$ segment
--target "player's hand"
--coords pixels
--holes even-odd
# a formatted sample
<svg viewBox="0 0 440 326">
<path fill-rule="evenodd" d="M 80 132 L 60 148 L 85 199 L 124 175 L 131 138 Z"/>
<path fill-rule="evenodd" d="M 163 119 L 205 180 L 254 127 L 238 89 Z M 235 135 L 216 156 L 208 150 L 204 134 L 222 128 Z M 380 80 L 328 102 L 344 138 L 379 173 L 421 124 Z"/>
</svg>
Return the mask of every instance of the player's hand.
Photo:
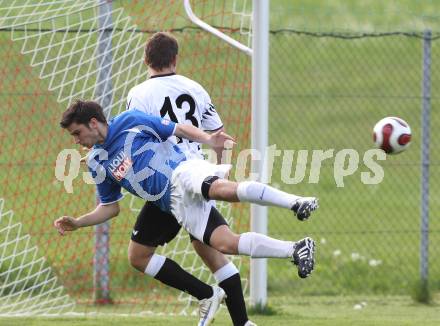
<svg viewBox="0 0 440 326">
<path fill-rule="evenodd" d="M 210 138 L 208 143 L 211 147 L 216 148 L 224 148 L 225 146 L 225 142 L 231 142 L 235 144 L 234 138 L 231 136 L 220 130 L 211 134 L 210 133 Z"/>
<path fill-rule="evenodd" d="M 60 235 L 64 235 L 66 231 L 73 231 L 79 228 L 78 222 L 75 218 L 68 216 L 63 216 L 54 221 L 54 227 L 56 228 Z"/>
</svg>

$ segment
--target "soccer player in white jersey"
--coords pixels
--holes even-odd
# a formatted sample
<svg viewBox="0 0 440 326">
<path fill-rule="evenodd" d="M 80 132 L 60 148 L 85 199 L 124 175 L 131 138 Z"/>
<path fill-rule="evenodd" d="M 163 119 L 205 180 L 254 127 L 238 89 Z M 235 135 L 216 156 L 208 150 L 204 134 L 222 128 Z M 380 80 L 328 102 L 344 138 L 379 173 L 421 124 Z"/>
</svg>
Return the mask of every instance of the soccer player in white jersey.
<svg viewBox="0 0 440 326">
<path fill-rule="evenodd" d="M 178 49 L 177 40 L 170 34 L 163 32 L 157 32 L 149 39 L 145 47 L 145 63 L 148 67 L 149 78 L 130 90 L 127 97 L 127 110 L 139 110 L 149 114 L 166 118 L 176 123 L 190 124 L 205 131 L 212 132 L 217 131 L 223 128 L 223 124 L 206 90 L 198 82 L 176 73 Z M 199 144 L 186 139 L 179 138 L 176 141 L 181 150 L 188 156 L 203 158 Z"/>
<path fill-rule="evenodd" d="M 174 122 L 137 111 L 126 111 L 116 116 L 108 124 L 99 103 L 78 100 L 64 112 L 60 125 L 74 137 L 76 143 L 93 149 L 88 159 L 88 165 L 98 188 L 100 203 L 94 210 L 78 218 L 63 216 L 54 221 L 54 225 L 60 234 L 83 227 L 99 224 L 120 214 L 118 201 L 122 198 L 121 187 L 133 194 L 151 202 L 162 210 L 173 215 L 187 232 L 206 244 L 226 254 L 245 255 L 255 258 L 290 258 L 297 267 L 299 276 L 305 278 L 313 271 L 315 245 L 311 237 L 296 241 L 283 241 L 253 232 L 236 234 L 231 231 L 221 215 L 215 210 L 213 200 L 232 202 L 247 202 L 290 209 L 301 220 L 306 220 L 317 207 L 317 199 L 313 197 L 301 197 L 278 190 L 262 183 L 250 181 L 237 183 L 223 179 L 232 166 L 223 164 L 215 165 L 199 159 L 187 160 L 181 150 L 166 139 L 175 136 L 192 140 L 216 148 L 223 147 L 224 142 L 233 138 L 222 132 L 208 134 L 193 126 Z M 179 274 L 172 271 L 170 260 L 155 254 L 144 257 L 143 265 L 145 273 L 159 279 L 176 277 L 181 279 Z M 209 286 L 205 289 L 199 288 L 199 295 L 208 298 L 215 292 Z M 189 292 L 189 279 L 174 287 L 184 286 L 181 290 Z"/>
<path fill-rule="evenodd" d="M 176 74 L 178 47 L 178 42 L 171 34 L 163 32 L 157 32 L 147 42 L 145 46 L 144 61 L 148 68 L 149 78 L 131 89 L 128 94 L 127 101 L 127 110 L 138 110 L 148 114 L 165 118 L 177 123 L 190 124 L 205 131 L 212 132 L 223 130 L 223 124 L 206 90 L 198 83 L 184 76 Z M 190 235 L 191 242 L 196 251 L 214 275 L 218 284 L 226 293 L 225 301 L 234 326 L 253 325 L 248 319 L 239 271 L 234 264 L 227 259 L 225 255 L 203 243 Z M 137 234 L 132 236 L 132 243 L 130 247 L 130 254 L 133 266 L 137 266 L 136 257 L 143 257 L 146 251 L 153 254 L 157 247 L 165 242 L 170 242 L 175 236 L 180 227 L 174 217 L 147 202 L 138 217 L 135 227 Z M 200 144 L 186 139 L 181 138 L 173 140 L 188 158 L 203 158 L 200 149 Z M 218 164 L 220 163 L 222 148 L 217 151 Z M 165 237 L 161 242 L 153 241 L 158 237 Z"/>
</svg>

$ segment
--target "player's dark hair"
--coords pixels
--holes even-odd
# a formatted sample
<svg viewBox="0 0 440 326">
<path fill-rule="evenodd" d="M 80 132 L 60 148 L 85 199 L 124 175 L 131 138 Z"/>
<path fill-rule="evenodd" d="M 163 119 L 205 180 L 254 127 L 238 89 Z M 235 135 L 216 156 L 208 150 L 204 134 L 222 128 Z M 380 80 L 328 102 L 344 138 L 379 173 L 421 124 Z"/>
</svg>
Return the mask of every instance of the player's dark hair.
<svg viewBox="0 0 440 326">
<path fill-rule="evenodd" d="M 152 35 L 145 45 L 145 61 L 147 65 L 156 70 L 161 70 L 168 67 L 172 64 L 176 57 L 178 53 L 178 43 L 175 37 L 168 33 L 164 32 L 159 32 Z"/>
<path fill-rule="evenodd" d="M 67 128 L 73 123 L 79 124 L 83 124 L 87 126 L 91 119 L 94 118 L 100 122 L 107 123 L 107 121 L 102 108 L 97 102 L 91 101 L 79 100 L 75 100 L 68 108 L 63 114 L 59 125 L 63 128 Z"/>
</svg>

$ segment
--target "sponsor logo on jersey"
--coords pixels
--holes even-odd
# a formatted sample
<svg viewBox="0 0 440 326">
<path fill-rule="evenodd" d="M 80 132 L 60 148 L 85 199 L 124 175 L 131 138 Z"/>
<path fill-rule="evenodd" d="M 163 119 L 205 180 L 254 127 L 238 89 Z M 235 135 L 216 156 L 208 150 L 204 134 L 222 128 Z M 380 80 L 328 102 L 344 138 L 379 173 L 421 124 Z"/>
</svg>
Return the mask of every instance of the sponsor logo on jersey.
<svg viewBox="0 0 440 326">
<path fill-rule="evenodd" d="M 162 119 L 161 122 L 163 125 L 169 125 L 170 121 L 166 119 Z"/>
<path fill-rule="evenodd" d="M 109 166 L 110 171 L 114 178 L 118 181 L 119 181 L 124 178 L 131 167 L 132 165 L 132 160 L 128 157 L 126 155 L 122 150 L 111 162 Z"/>
</svg>

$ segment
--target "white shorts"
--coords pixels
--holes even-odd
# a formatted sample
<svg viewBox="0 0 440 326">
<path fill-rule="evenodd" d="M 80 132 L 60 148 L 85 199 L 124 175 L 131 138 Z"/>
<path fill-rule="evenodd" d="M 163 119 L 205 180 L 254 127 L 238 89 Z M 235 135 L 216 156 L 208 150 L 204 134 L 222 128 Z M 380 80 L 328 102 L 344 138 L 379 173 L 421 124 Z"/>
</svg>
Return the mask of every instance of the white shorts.
<svg viewBox="0 0 440 326">
<path fill-rule="evenodd" d="M 208 177 L 213 176 L 217 176 L 225 179 L 232 166 L 229 164 L 224 164 L 216 165 L 200 159 L 193 159 L 181 163 L 173 172 L 171 179 L 171 212 L 182 227 L 197 239 L 203 242 L 203 237 L 207 224 L 211 208 L 215 205 L 215 201 L 211 200 L 208 201 L 203 197 L 201 189 L 203 181 Z"/>
</svg>

